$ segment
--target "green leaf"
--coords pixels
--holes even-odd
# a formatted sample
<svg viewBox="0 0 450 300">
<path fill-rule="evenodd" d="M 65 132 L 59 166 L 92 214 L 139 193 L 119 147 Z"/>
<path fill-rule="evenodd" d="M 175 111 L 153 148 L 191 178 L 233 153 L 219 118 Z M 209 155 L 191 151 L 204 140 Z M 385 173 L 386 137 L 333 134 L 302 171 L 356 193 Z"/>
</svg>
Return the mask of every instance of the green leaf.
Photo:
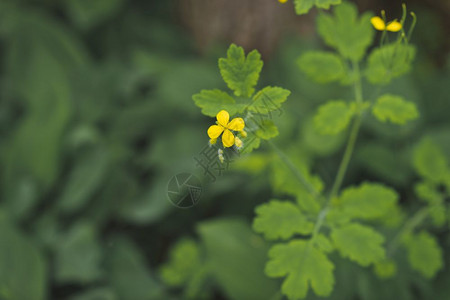
<svg viewBox="0 0 450 300">
<path fill-rule="evenodd" d="M 325 297 L 331 294 L 334 284 L 334 279 L 333 272 L 334 266 L 325 254 L 312 246 L 309 242 L 302 240 L 295 240 L 287 244 L 278 244 L 272 247 L 269 253 L 270 259 L 266 266 L 266 274 L 271 277 L 286 277 L 282 285 L 282 293 L 290 299 L 306 298 L 310 286 L 317 295 Z"/>
<path fill-rule="evenodd" d="M 413 234 L 405 238 L 404 243 L 408 253 L 408 260 L 412 267 L 414 269 L 421 273 L 421 274 L 427 278 L 433 278 L 438 271 L 443 267 L 443 263 L 442 250 L 439 245 L 435 237 L 425 231 L 421 231 L 421 232 L 417 234 Z"/>
<path fill-rule="evenodd" d="M 267 140 L 277 136 L 279 133 L 278 129 L 272 120 L 269 120 L 265 119 L 259 124 L 259 128 L 256 132 L 255 134 L 259 137 L 265 140 Z"/>
<path fill-rule="evenodd" d="M 434 183 L 444 183 L 447 177 L 449 172 L 448 162 L 444 154 L 440 148 L 429 138 L 423 138 L 416 147 L 414 151 L 413 158 L 413 164 L 418 174 L 424 178 Z"/>
<path fill-rule="evenodd" d="M 291 92 L 288 90 L 278 87 L 267 86 L 261 90 L 256 93 L 253 97 L 253 101 L 251 103 L 247 108 L 249 111 L 264 115 L 267 114 L 271 117 L 270 112 L 280 109 L 282 103 L 286 101 Z"/>
<path fill-rule="evenodd" d="M 342 3 L 341 2 L 341 0 L 294 0 L 295 10 L 298 15 L 307 14 L 312 7 L 314 5 L 319 8 L 329 9 L 330 5 L 334 5 Z"/>
<path fill-rule="evenodd" d="M 89 0 L 66 0 L 65 3 L 67 8 L 68 14 L 71 19 L 78 27 L 82 29 L 87 30 L 105 21 L 110 18 L 121 9 L 124 0 L 98 0 L 93 2 Z"/>
<path fill-rule="evenodd" d="M 320 134 L 327 135 L 335 135 L 346 129 L 348 126 L 354 113 L 353 109 L 345 102 L 340 100 L 330 101 L 325 104 L 320 106 L 314 118 L 314 123 L 315 127 Z"/>
<path fill-rule="evenodd" d="M 437 204 L 430 207 L 430 217 L 432 221 L 434 226 L 438 227 L 442 227 L 446 223 L 447 219 L 447 210 L 445 205 L 443 204 Z"/>
<path fill-rule="evenodd" d="M 107 255 L 108 278 L 112 286 L 117 294 L 119 299 L 147 299 L 151 300 L 166 299 L 170 299 L 165 294 L 162 287 L 150 272 L 146 259 L 137 246 L 132 241 L 125 237 L 120 236 L 116 236 L 110 240 Z"/>
<path fill-rule="evenodd" d="M 327 45 L 331 46 L 337 49 L 342 56 L 351 60 L 360 61 L 365 53 L 367 48 L 372 42 L 374 31 L 371 26 L 370 22 L 371 14 L 367 13 L 363 14 L 359 19 L 357 9 L 355 5 L 349 2 L 345 2 L 334 9 L 334 16 L 327 14 L 319 14 L 317 21 L 318 31 Z"/>
<path fill-rule="evenodd" d="M 202 109 L 202 113 L 207 116 L 215 117 L 219 111 L 224 110 L 228 111 L 230 115 L 234 115 L 244 107 L 236 103 L 233 97 L 232 97 L 227 93 L 217 89 L 212 90 L 201 90 L 201 92 L 192 96 L 192 98 L 196 105 Z"/>
<path fill-rule="evenodd" d="M 326 253 L 331 253 L 334 249 L 334 247 L 330 240 L 323 234 L 319 233 L 316 237 L 315 239 L 315 243 L 319 249 Z"/>
<path fill-rule="evenodd" d="M 378 98 L 372 109 L 372 112 L 379 121 L 384 122 L 389 121 L 393 123 L 402 125 L 409 121 L 417 119 L 419 117 L 419 113 L 414 103 L 404 100 L 402 97 L 390 94 L 386 94 Z"/>
<path fill-rule="evenodd" d="M 438 191 L 434 185 L 429 182 L 420 182 L 416 184 L 415 183 L 414 189 L 416 194 L 419 198 L 420 199 L 425 201 L 433 205 L 437 204 L 441 204 L 444 198 L 444 196 Z"/>
<path fill-rule="evenodd" d="M 383 279 L 392 278 L 397 272 L 397 266 L 394 260 L 390 259 L 386 259 L 375 264 L 374 266 L 374 270 L 376 274 L 378 277 Z"/>
<path fill-rule="evenodd" d="M 57 205 L 63 212 L 73 212 L 81 208 L 85 205 L 101 183 L 106 172 L 109 161 L 108 153 L 103 149 L 93 149 L 88 153 L 81 155 L 74 168 L 70 174 Z"/>
<path fill-rule="evenodd" d="M 247 136 L 247 137 L 242 139 L 243 143 L 243 145 L 242 149 L 239 150 L 241 154 L 245 154 L 250 153 L 254 150 L 260 147 L 261 139 L 254 133 L 256 132 L 249 132 Z"/>
<path fill-rule="evenodd" d="M 415 48 L 410 45 L 398 44 L 397 43 L 383 46 L 372 51 L 369 56 L 367 69 L 365 70 L 365 74 L 369 82 L 373 84 L 388 84 L 391 80 L 400 76 L 408 72 L 411 68 L 411 64 L 415 55 Z"/>
<path fill-rule="evenodd" d="M 96 233 L 92 225 L 85 223 L 78 223 L 71 228 L 60 242 L 58 245 L 57 251 L 55 259 L 56 264 L 55 275 L 57 280 L 62 283 L 75 282 L 87 283 L 99 279 L 104 275 L 100 265 L 101 261 L 101 249 L 97 239 Z"/>
<path fill-rule="evenodd" d="M 303 140 L 302 144 L 306 146 L 310 152 L 317 156 L 328 156 L 336 152 L 342 146 L 345 141 L 345 135 L 343 131 L 341 134 L 333 135 L 334 136 L 327 135 L 323 135 L 319 133 L 314 125 L 313 118 L 311 117 L 304 121 L 301 126 L 302 136 Z"/>
<path fill-rule="evenodd" d="M 14 227 L 10 222 L 3 211 L 0 211 L 0 298 L 10 300 L 41 300 L 48 299 L 47 294 L 47 277 L 46 262 L 38 247 L 29 239 Z"/>
<path fill-rule="evenodd" d="M 252 51 L 245 57 L 244 49 L 233 44 L 231 44 L 227 52 L 227 58 L 219 58 L 219 66 L 222 77 L 232 91 L 233 89 L 235 96 L 250 97 L 254 92 L 254 88 L 257 83 L 263 64 L 261 57 L 257 50 Z"/>
<path fill-rule="evenodd" d="M 268 295 L 274 295 L 278 290 L 277 283 L 273 280 L 268 278 L 264 273 L 264 265 L 266 258 L 268 248 L 263 239 L 254 233 L 246 222 L 238 219 L 214 219 L 216 220 L 201 223 L 198 227 L 198 232 L 201 237 L 205 247 L 208 261 L 207 262 L 211 268 L 211 275 L 222 289 L 227 299 L 244 299 L 253 300 L 266 299 Z"/>
<path fill-rule="evenodd" d="M 174 286 L 182 286 L 191 279 L 201 264 L 200 259 L 200 251 L 198 246 L 193 240 L 187 239 L 179 242 L 172 248 L 169 256 L 169 260 L 166 264 L 162 266 L 161 270 L 161 276 L 164 281 L 167 285 Z"/>
<path fill-rule="evenodd" d="M 288 239 L 297 233 L 305 235 L 311 233 L 314 227 L 313 223 L 307 220 L 306 216 L 301 212 L 297 206 L 290 202 L 284 201 L 273 200 L 268 203 L 258 206 L 255 210 L 257 216 L 254 220 L 253 224 L 253 228 L 256 232 L 264 234 L 267 239 Z"/>
<path fill-rule="evenodd" d="M 320 51 L 311 51 L 304 54 L 296 61 L 301 70 L 312 79 L 320 83 L 324 83 L 341 80 L 346 76 L 346 68 L 344 62 L 340 56 L 336 54 L 330 52 Z"/>
<path fill-rule="evenodd" d="M 381 218 L 391 211 L 396 206 L 398 199 L 398 194 L 393 189 L 377 183 L 368 183 L 366 182 L 357 187 L 349 187 L 344 190 L 336 202 L 337 208 L 341 210 L 347 217 L 358 219 L 365 219 L 367 220 Z"/>
<path fill-rule="evenodd" d="M 338 228 L 332 228 L 331 237 L 337 249 L 343 257 L 347 257 L 351 260 L 354 261 L 363 266 L 367 266 L 380 261 L 385 258 L 385 251 L 382 245 L 384 241 L 384 237 L 376 231 L 369 227 L 356 223 L 350 223 Z"/>
</svg>

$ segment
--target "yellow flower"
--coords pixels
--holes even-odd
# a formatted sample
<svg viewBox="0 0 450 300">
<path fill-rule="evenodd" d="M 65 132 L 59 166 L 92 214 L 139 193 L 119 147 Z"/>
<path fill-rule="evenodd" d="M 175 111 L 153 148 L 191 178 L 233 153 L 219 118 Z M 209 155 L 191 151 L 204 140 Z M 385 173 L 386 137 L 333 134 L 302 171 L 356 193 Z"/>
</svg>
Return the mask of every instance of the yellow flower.
<svg viewBox="0 0 450 300">
<path fill-rule="evenodd" d="M 235 137 L 232 131 L 243 131 L 245 124 L 244 120 L 241 118 L 235 118 L 229 122 L 230 117 L 228 112 L 222 109 L 216 116 L 218 125 L 213 125 L 209 127 L 207 133 L 211 140 L 214 141 L 223 133 L 222 138 L 222 142 L 225 147 L 232 147 L 235 143 Z"/>
<path fill-rule="evenodd" d="M 378 17 L 380 16 L 374 16 L 376 17 L 372 17 L 370 21 L 375 29 L 381 31 L 388 30 L 386 31 L 396 32 L 400 31 L 402 27 L 401 23 L 395 20 L 390 22 L 386 25 L 382 18 Z"/>
<path fill-rule="evenodd" d="M 281 3 L 286 3 L 288 1 L 286 0 L 277 0 Z"/>
</svg>

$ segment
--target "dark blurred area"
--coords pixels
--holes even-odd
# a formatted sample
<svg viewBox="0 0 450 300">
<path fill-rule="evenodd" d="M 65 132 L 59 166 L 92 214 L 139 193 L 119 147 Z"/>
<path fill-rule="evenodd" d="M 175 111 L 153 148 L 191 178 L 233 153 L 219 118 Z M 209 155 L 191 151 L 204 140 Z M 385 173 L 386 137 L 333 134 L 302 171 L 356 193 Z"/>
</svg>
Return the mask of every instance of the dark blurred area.
<svg viewBox="0 0 450 300">
<path fill-rule="evenodd" d="M 296 16 L 291 2 L 281 4 L 275 0 L 182 0 L 178 1 L 72 0 L 1 0 L 0 8 L 0 299 L 19 300 L 50 299 L 131 299 L 183 299 L 178 288 L 168 287 L 160 277 L 159 268 L 168 258 L 168 252 L 180 238 L 202 238 L 209 250 L 218 252 L 225 271 L 227 266 L 249 264 L 242 274 L 220 273 L 198 299 L 262 299 L 279 288 L 279 282 L 267 279 L 262 273 L 268 245 L 250 230 L 255 205 L 266 201 L 270 192 L 268 181 L 270 176 L 254 167 L 238 166 L 213 184 L 205 186 L 200 203 L 194 208 L 182 211 L 167 200 L 167 183 L 177 172 L 186 171 L 202 175 L 192 160 L 208 141 L 206 130 L 212 121 L 201 114 L 190 97 L 202 89 L 225 88 L 217 66 L 217 59 L 224 56 L 229 43 L 236 43 L 247 50 L 258 49 L 262 54 L 265 64 L 261 81 L 293 90 L 285 115 L 281 121 L 279 143 L 286 148 L 304 143 L 302 127 L 318 104 L 337 95 L 346 95 L 341 86 L 332 86 L 329 90 L 308 81 L 293 63 L 302 51 L 323 47 L 315 31 L 316 10 L 305 16 Z M 369 124 L 364 132 L 356 165 L 349 172 L 351 180 L 358 181 L 363 177 L 386 180 L 406 196 L 414 176 L 406 162 L 393 160 L 399 165 L 377 165 L 370 162 L 374 137 L 381 137 L 386 146 L 381 152 L 388 157 L 392 149 L 400 156 L 407 152 L 417 135 L 431 134 L 441 141 L 446 153 L 450 153 L 449 93 L 450 1 L 416 0 L 406 2 L 408 9 L 418 14 L 418 23 L 412 42 L 418 49 L 416 69 L 405 79 L 388 88 L 393 91 L 402 91 L 424 111 L 421 123 L 415 127 L 399 130 Z M 387 11 L 388 18 L 401 18 L 401 1 L 362 1 L 355 1 L 361 11 Z M 339 155 L 335 149 L 321 163 L 311 164 L 317 171 L 335 169 Z M 435 283 L 444 288 L 448 271 Z M 314 152 L 314 145 L 300 146 Z M 401 137 L 393 141 L 393 134 Z"/>
</svg>

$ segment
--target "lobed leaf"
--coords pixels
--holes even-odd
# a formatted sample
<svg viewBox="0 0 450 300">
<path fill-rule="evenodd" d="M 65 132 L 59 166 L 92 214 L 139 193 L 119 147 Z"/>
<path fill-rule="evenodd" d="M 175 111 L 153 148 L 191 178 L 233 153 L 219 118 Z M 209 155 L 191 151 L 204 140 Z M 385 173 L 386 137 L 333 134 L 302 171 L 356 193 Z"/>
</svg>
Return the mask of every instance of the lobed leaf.
<svg viewBox="0 0 450 300">
<path fill-rule="evenodd" d="M 273 111 L 280 110 L 281 104 L 286 101 L 291 92 L 288 90 L 278 87 L 268 86 L 257 92 L 253 97 L 253 100 L 250 105 L 246 106 L 248 110 L 259 114 L 269 114 Z"/>
<path fill-rule="evenodd" d="M 396 44 L 389 44 L 376 49 L 371 52 L 368 59 L 368 65 L 365 71 L 365 75 L 370 83 L 375 84 L 388 84 L 391 80 L 400 76 L 408 72 L 411 68 L 411 64 L 415 55 L 415 49 L 412 45 Z"/>
<path fill-rule="evenodd" d="M 314 118 L 314 124 L 317 130 L 320 134 L 329 135 L 335 135 L 339 133 L 347 128 L 354 113 L 351 107 L 345 102 L 341 100 L 337 100 L 333 101 L 330 101 L 325 104 L 320 106 Z"/>
<path fill-rule="evenodd" d="M 338 207 L 342 212 L 344 214 L 350 218 L 363 219 L 369 220 L 370 219 L 374 219 L 382 217 L 391 211 L 396 206 L 398 199 L 398 194 L 393 189 L 377 183 L 368 183 L 366 182 L 357 187 L 350 187 L 345 189 L 341 194 L 338 200 Z"/>
<path fill-rule="evenodd" d="M 376 231 L 369 227 L 356 223 L 350 223 L 338 228 L 332 228 L 331 236 L 336 248 L 343 257 L 347 257 L 351 260 L 354 261 L 363 266 L 367 266 L 380 261 L 385 258 L 385 251 L 381 244 L 384 242 L 384 237 Z"/>
<path fill-rule="evenodd" d="M 336 5 L 341 3 L 341 0 L 294 0 L 295 10 L 298 15 L 300 15 L 308 13 L 309 11 L 314 5 L 319 8 L 330 9 L 328 8 L 332 5 Z"/>
<path fill-rule="evenodd" d="M 272 120 L 263 120 L 260 124 L 259 128 L 256 132 L 256 135 L 261 138 L 267 140 L 277 136 L 279 133 L 277 126 L 276 126 Z"/>
<path fill-rule="evenodd" d="M 311 51 L 303 54 L 297 61 L 297 63 L 301 70 L 312 79 L 317 82 L 321 83 L 325 83 L 340 80 L 344 78 L 346 74 L 346 68 L 344 62 L 341 57 L 336 54 L 330 52 L 320 51 Z"/>
<path fill-rule="evenodd" d="M 234 44 L 231 44 L 227 52 L 227 58 L 219 58 L 219 67 L 222 77 L 232 91 L 233 89 L 235 96 L 250 97 L 254 92 L 254 87 L 257 83 L 259 76 L 259 74 L 263 66 L 260 54 L 255 50 L 251 51 L 246 58 L 243 48 L 239 47 Z"/>
<path fill-rule="evenodd" d="M 435 237 L 429 233 L 425 231 L 421 231 L 420 233 L 411 235 L 404 239 L 404 243 L 406 248 L 408 252 L 408 260 L 412 267 L 414 269 L 421 273 L 424 277 L 430 278 L 434 277 L 437 272 L 443 267 L 443 263 L 442 250 L 439 245 Z"/>
<path fill-rule="evenodd" d="M 306 298 L 310 286 L 317 295 L 324 297 L 330 295 L 335 282 L 333 273 L 334 265 L 324 253 L 312 246 L 312 244 L 303 240 L 295 240 L 287 244 L 278 244 L 272 247 L 269 254 L 270 259 L 266 266 L 266 274 L 270 277 L 286 277 L 282 285 L 282 293 L 290 299 Z"/>
<path fill-rule="evenodd" d="M 161 277 L 166 284 L 170 286 L 181 286 L 190 280 L 197 271 L 201 265 L 200 258 L 200 251 L 198 246 L 193 240 L 187 239 L 179 242 L 171 249 L 169 261 L 164 265 L 162 267 L 160 271 L 161 273 Z"/>
<path fill-rule="evenodd" d="M 284 201 L 273 200 L 268 203 L 258 206 L 255 211 L 257 215 L 253 223 L 253 228 L 256 232 L 264 234 L 267 239 L 271 240 L 279 238 L 284 239 L 288 239 L 297 233 L 306 235 L 311 233 L 314 227 L 313 223 L 307 220 L 306 216 L 301 212 L 297 206 L 290 202 Z"/>
<path fill-rule="evenodd" d="M 207 116 L 215 117 L 218 112 L 222 110 L 227 110 L 231 116 L 242 110 L 242 106 L 239 104 L 237 104 L 233 97 L 232 97 L 227 93 L 217 89 L 212 90 L 201 90 L 201 92 L 191 96 L 196 105 L 202 109 L 202 113 Z"/>
<path fill-rule="evenodd" d="M 419 175 L 428 180 L 434 183 L 444 183 L 450 171 L 448 166 L 448 162 L 444 154 L 440 148 L 429 138 L 423 138 L 416 147 L 413 154 L 413 163 L 414 167 Z"/>
<path fill-rule="evenodd" d="M 361 60 L 365 53 L 368 46 L 372 43 L 374 32 L 370 23 L 371 13 L 364 13 L 359 19 L 357 9 L 355 5 L 347 2 L 345 2 L 335 8 L 333 16 L 329 14 L 320 14 L 317 19 L 318 32 L 322 37 L 327 45 L 335 48 L 344 57 L 354 61 L 358 61 Z"/>
<path fill-rule="evenodd" d="M 384 122 L 389 121 L 393 123 L 402 125 L 409 121 L 417 119 L 419 117 L 419 113 L 414 103 L 404 100 L 402 97 L 390 94 L 385 94 L 378 98 L 372 109 L 372 112 L 379 121 Z"/>
</svg>

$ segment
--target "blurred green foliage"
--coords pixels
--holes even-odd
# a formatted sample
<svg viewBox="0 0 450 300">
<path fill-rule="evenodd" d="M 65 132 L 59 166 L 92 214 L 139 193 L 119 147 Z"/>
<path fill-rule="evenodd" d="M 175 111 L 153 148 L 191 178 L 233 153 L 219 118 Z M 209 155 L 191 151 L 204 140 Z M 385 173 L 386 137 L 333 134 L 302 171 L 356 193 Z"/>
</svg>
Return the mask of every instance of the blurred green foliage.
<svg viewBox="0 0 450 300">
<path fill-rule="evenodd" d="M 280 299 L 279 281 L 266 277 L 264 269 L 270 244 L 251 230 L 255 205 L 267 202 L 271 197 L 304 195 L 279 159 L 261 141 L 261 149 L 234 162 L 229 170 L 212 185 L 205 184 L 200 204 L 189 210 L 180 210 L 170 205 L 166 195 L 167 183 L 174 174 L 185 170 L 203 176 L 192 160 L 207 143 L 206 129 L 213 119 L 202 117 L 190 97 L 204 89 L 227 89 L 218 72 L 217 57 L 225 57 L 226 45 L 218 45 L 203 56 L 197 55 L 193 43 L 171 17 L 173 3 L 164 1 L 2 0 L 0 6 L 0 299 L 16 300 L 63 299 L 131 299 Z M 345 185 L 357 184 L 367 177 L 396 187 L 406 211 L 416 212 L 420 208 L 411 187 L 416 184 L 417 195 L 431 208 L 449 206 L 439 188 L 450 185 L 450 180 L 438 175 L 444 161 L 450 161 L 450 100 L 450 63 L 440 67 L 424 49 L 439 47 L 443 32 L 432 21 L 418 24 L 418 51 L 413 70 L 405 76 L 393 79 L 383 90 L 404 97 L 418 106 L 421 119 L 403 127 L 377 122 L 376 116 L 367 115 Z M 324 101 L 348 97 L 346 88 L 334 83 L 324 86 L 311 80 L 317 73 L 303 74 L 294 63 L 301 54 L 321 47 L 319 39 L 287 35 L 276 54 L 266 61 L 258 87 L 268 84 L 283 86 L 292 92 L 283 109 L 283 115 L 275 118 L 279 133 L 275 140 L 320 191 L 324 185 L 307 171 L 311 169 L 329 185 L 331 180 L 328 175 L 337 169 L 345 134 L 325 138 L 315 130 L 313 114 Z M 436 243 L 444 249 L 444 266 L 449 264 L 450 228 L 440 226 L 438 212 L 426 223 L 433 236 L 425 231 L 402 242 L 410 249 L 408 255 L 398 254 L 397 276 L 384 280 L 377 278 L 372 271 L 350 263 L 333 254 L 336 281 L 332 299 L 446 299 L 450 293 L 448 268 L 441 268 L 432 280 L 426 281 L 408 268 L 408 259 L 421 256 L 423 250 L 433 253 Z M 342 71 L 341 62 L 325 52 L 332 65 L 324 82 L 347 79 L 332 75 L 334 70 Z M 349 53 L 359 53 L 362 45 L 344 45 L 327 36 L 326 43 Z M 415 266 L 426 274 L 436 272 L 439 261 Z M 368 85 L 363 87 L 374 100 L 380 96 L 377 89 Z M 380 273 L 390 273 L 388 262 L 376 267 Z M 316 203 L 301 201 L 311 211 L 317 210 Z M 364 26 L 353 35 L 367 35 Z M 322 27 L 333 26 L 324 16 Z M 438 36 L 429 43 L 429 31 Z M 383 75 L 368 80 L 383 82 Z M 327 241 L 322 239 L 320 247 L 327 248 Z M 429 248 L 417 248 L 419 241 Z M 323 1 L 327 6 L 339 1 Z M 362 20 L 352 19 L 351 25 Z"/>
</svg>

